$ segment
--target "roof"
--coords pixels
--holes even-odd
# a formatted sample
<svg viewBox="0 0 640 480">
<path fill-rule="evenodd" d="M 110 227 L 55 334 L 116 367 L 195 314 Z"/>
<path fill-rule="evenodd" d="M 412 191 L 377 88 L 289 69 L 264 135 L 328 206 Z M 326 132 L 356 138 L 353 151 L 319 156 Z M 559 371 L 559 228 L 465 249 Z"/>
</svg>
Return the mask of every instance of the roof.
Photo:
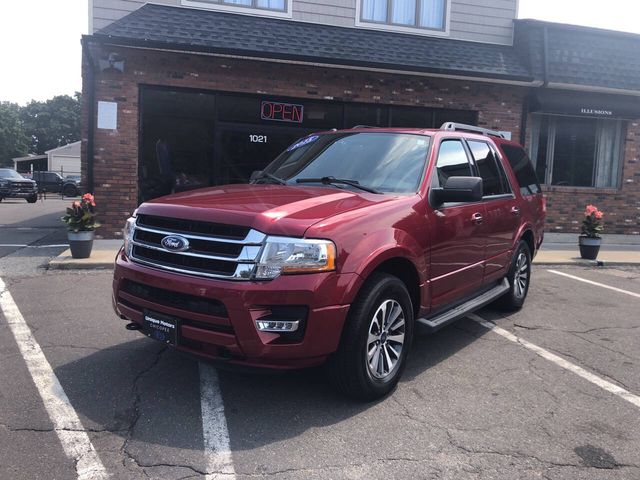
<svg viewBox="0 0 640 480">
<path fill-rule="evenodd" d="M 12 158 L 12 161 L 16 162 L 27 161 L 39 160 L 43 159 L 47 159 L 49 157 L 46 155 L 27 155 L 29 156 Z"/>
<path fill-rule="evenodd" d="M 48 154 L 57 154 L 69 156 L 80 156 L 81 141 L 77 141 L 66 145 L 49 150 L 44 153 Z"/>
<path fill-rule="evenodd" d="M 326 25 L 221 12 L 151 4 L 145 5 L 94 34 L 93 38 L 115 44 L 248 56 L 266 59 L 279 59 L 338 65 L 498 79 L 528 82 L 532 80 L 528 67 L 512 47 L 423 36 Z"/>
<path fill-rule="evenodd" d="M 544 37 L 546 29 L 548 47 L 546 80 L 551 84 L 570 85 L 618 90 L 640 91 L 640 35 L 622 32 L 533 20 L 517 20 L 515 34 L 516 48 L 523 57 L 529 57 L 531 72 L 538 79 L 545 80 L 545 54 Z"/>
</svg>

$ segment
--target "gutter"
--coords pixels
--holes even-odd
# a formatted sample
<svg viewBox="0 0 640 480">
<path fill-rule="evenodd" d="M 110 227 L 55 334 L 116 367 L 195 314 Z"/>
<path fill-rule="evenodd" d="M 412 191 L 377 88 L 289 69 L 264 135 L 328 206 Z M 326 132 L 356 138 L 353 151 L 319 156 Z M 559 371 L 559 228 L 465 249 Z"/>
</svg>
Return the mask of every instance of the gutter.
<svg viewBox="0 0 640 480">
<path fill-rule="evenodd" d="M 83 49 L 83 55 L 89 66 L 87 77 L 87 82 L 89 83 L 87 103 L 88 103 L 88 126 L 87 149 L 87 192 L 94 193 L 94 148 L 95 126 L 95 64 L 89 48 L 89 43 L 88 36 L 83 36 L 81 42 Z"/>
</svg>

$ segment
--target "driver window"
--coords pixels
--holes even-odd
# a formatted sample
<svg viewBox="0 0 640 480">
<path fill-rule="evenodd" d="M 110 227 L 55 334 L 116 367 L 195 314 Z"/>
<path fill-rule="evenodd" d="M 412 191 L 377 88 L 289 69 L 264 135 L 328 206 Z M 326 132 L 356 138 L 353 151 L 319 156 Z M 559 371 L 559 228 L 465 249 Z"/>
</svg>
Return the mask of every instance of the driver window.
<svg viewBox="0 0 640 480">
<path fill-rule="evenodd" d="M 472 176 L 471 167 L 465 149 L 460 140 L 444 140 L 440 145 L 436 166 L 436 171 L 433 176 L 432 187 L 444 187 L 447 179 L 452 176 Z"/>
</svg>

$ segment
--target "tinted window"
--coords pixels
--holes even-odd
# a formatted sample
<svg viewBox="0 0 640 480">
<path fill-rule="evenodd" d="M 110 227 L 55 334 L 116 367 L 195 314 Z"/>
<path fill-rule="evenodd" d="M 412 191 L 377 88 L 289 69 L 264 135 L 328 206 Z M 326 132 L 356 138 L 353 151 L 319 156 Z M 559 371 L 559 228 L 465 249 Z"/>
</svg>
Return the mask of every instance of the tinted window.
<svg viewBox="0 0 640 480">
<path fill-rule="evenodd" d="M 503 144 L 502 149 L 505 154 L 518 182 L 520 189 L 522 195 L 527 195 L 540 193 L 541 189 L 534 169 L 524 149 L 513 145 Z"/>
<path fill-rule="evenodd" d="M 292 145 L 264 171 L 295 184 L 298 179 L 333 177 L 358 181 L 361 185 L 371 187 L 382 192 L 399 193 L 412 193 L 417 191 L 423 172 L 429 146 L 429 137 L 420 135 L 368 132 L 312 135 L 301 140 Z"/>
<path fill-rule="evenodd" d="M 472 173 L 465 149 L 460 140 L 446 140 L 441 143 L 436 164 L 436 175 L 434 175 L 433 185 L 442 187 L 446 184 L 446 180 L 452 176 L 472 176 Z"/>
<path fill-rule="evenodd" d="M 467 141 L 480 175 L 483 180 L 483 196 L 501 195 L 508 192 L 503 184 L 493 152 L 487 143 L 476 141 Z"/>
</svg>

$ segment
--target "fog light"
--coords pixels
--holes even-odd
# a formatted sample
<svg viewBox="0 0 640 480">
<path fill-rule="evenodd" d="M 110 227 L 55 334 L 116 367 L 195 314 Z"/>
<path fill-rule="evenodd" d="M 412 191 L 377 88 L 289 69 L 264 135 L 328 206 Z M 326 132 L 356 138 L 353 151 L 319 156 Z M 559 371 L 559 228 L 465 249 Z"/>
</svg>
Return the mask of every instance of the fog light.
<svg viewBox="0 0 640 480">
<path fill-rule="evenodd" d="M 285 321 L 277 320 L 257 320 L 256 322 L 258 329 L 263 332 L 286 333 L 294 332 L 298 330 L 300 324 L 300 320 L 289 320 Z"/>
</svg>

